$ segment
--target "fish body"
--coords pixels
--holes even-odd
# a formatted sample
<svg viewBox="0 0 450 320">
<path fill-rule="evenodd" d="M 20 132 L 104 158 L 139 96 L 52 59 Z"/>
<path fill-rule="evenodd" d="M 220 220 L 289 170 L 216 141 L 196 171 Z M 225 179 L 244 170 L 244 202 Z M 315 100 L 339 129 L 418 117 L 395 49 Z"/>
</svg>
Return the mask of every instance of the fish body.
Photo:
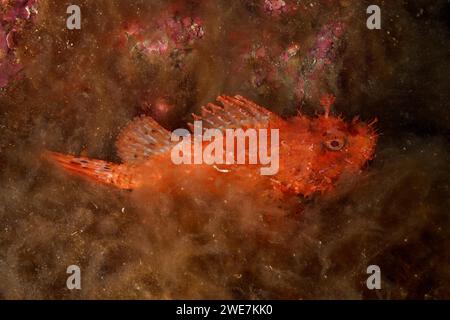
<svg viewBox="0 0 450 320">
<path fill-rule="evenodd" d="M 211 103 L 203 107 L 200 115 L 194 115 L 195 120 L 202 121 L 205 127 L 224 131 L 231 128 L 251 129 L 277 129 L 279 133 L 279 170 L 275 175 L 266 177 L 274 189 L 284 194 L 310 196 L 317 192 L 332 190 L 337 179 L 345 172 L 358 172 L 374 155 L 377 137 L 372 123 L 367 124 L 355 118 L 352 122 L 346 122 L 341 118 L 330 115 L 329 110 L 334 101 L 334 97 L 324 97 L 321 102 L 325 109 L 325 113 L 314 117 L 300 115 L 286 119 L 240 96 L 219 96 L 217 100 L 221 105 Z M 175 143 L 171 140 L 171 133 L 162 127 L 150 117 L 139 117 L 131 122 L 120 134 L 116 144 L 123 163 L 117 164 L 103 161 L 51 152 L 47 152 L 46 156 L 68 171 L 88 178 L 94 181 L 115 186 L 122 189 L 136 189 L 148 183 L 157 184 L 164 183 L 165 171 L 174 169 L 176 165 L 170 156 Z M 259 165 L 243 164 L 225 164 L 218 166 L 213 165 L 179 164 L 183 167 L 181 179 L 187 179 L 196 170 L 202 170 L 212 179 L 215 175 L 232 174 L 238 179 L 250 179 L 260 174 Z"/>
</svg>

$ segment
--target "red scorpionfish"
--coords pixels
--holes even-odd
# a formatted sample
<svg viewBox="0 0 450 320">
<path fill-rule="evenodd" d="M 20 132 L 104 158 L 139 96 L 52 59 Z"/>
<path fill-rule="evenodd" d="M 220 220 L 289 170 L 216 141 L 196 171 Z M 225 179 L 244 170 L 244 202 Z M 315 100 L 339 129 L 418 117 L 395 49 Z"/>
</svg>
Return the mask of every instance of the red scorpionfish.
<svg viewBox="0 0 450 320">
<path fill-rule="evenodd" d="M 365 123 L 355 118 L 349 122 L 330 114 L 330 109 L 336 99 L 330 95 L 322 97 L 321 104 L 326 111 L 322 114 L 311 117 L 300 114 L 289 119 L 285 119 L 241 96 L 232 97 L 223 95 L 216 98 L 223 106 L 210 103 L 202 108 L 201 116 L 193 116 L 197 120 L 201 120 L 206 126 L 223 131 L 228 128 L 240 128 L 244 130 L 251 128 L 279 129 L 279 171 L 274 175 L 261 177 L 257 165 L 244 164 L 240 165 L 225 165 L 220 169 L 212 165 L 197 165 L 181 164 L 186 176 L 179 179 L 188 178 L 194 169 L 205 170 L 210 180 L 214 180 L 213 174 L 221 175 L 225 174 L 236 175 L 238 179 L 246 179 L 256 175 L 263 179 L 267 179 L 276 193 L 304 196 L 308 197 L 318 192 L 322 193 L 333 189 L 335 183 L 344 172 L 359 172 L 366 163 L 374 157 L 377 135 L 373 125 L 376 121 Z M 122 164 L 50 152 L 46 152 L 46 157 L 57 163 L 68 171 L 100 183 L 111 185 L 123 189 L 136 189 L 149 181 L 153 184 L 164 184 L 164 170 L 171 170 L 176 166 L 171 160 L 171 153 L 174 143 L 171 139 L 171 133 L 162 127 L 150 117 L 139 117 L 132 121 L 120 134 L 116 144 Z"/>
</svg>

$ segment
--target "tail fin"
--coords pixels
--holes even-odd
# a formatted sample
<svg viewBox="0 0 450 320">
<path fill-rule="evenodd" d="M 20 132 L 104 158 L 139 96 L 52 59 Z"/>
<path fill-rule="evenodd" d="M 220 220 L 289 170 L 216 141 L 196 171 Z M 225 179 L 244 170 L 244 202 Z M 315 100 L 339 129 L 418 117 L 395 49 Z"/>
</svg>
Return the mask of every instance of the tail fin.
<svg viewBox="0 0 450 320">
<path fill-rule="evenodd" d="M 126 171 L 126 169 L 121 165 L 116 164 L 101 160 L 91 159 L 83 157 L 76 157 L 54 152 L 46 151 L 43 157 L 55 163 L 56 163 L 70 173 L 101 183 L 106 184 L 113 185 L 122 189 L 132 189 L 134 186 Z"/>
</svg>

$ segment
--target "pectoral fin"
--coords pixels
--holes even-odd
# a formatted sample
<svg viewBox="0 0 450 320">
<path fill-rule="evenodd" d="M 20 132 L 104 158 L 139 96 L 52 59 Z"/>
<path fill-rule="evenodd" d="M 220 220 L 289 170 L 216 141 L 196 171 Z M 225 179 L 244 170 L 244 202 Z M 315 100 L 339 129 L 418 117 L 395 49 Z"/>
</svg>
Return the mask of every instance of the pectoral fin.
<svg viewBox="0 0 450 320">
<path fill-rule="evenodd" d="M 162 153 L 170 149 L 173 145 L 170 139 L 170 133 L 150 117 L 140 117 L 135 119 L 122 131 L 117 140 L 116 145 L 119 155 L 123 162 L 128 163 L 136 163 L 144 161 L 153 155 Z"/>
</svg>

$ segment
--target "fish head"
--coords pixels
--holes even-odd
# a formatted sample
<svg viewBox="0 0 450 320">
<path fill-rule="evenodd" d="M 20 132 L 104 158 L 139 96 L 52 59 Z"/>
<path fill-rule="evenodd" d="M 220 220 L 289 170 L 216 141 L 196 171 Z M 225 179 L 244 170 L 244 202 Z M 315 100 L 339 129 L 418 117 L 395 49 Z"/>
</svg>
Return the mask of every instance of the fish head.
<svg viewBox="0 0 450 320">
<path fill-rule="evenodd" d="M 312 140 L 316 145 L 315 159 L 318 169 L 324 172 L 329 172 L 329 178 L 335 178 L 345 171 L 358 171 L 370 160 L 374 157 L 377 140 L 377 134 L 374 126 L 376 119 L 368 123 L 361 121 L 356 117 L 351 121 L 347 122 L 340 117 L 321 115 L 311 120 L 311 132 Z M 340 170 L 332 170 L 333 167 Z"/>
<path fill-rule="evenodd" d="M 317 192 L 323 192 L 333 189 L 335 183 L 344 172 L 358 173 L 374 155 L 378 136 L 374 127 L 376 120 L 369 123 L 364 122 L 355 117 L 352 121 L 346 121 L 341 117 L 333 116 L 326 112 L 313 118 L 302 115 L 292 118 L 288 126 L 284 131 L 280 131 L 282 135 L 282 142 L 280 146 L 280 169 L 277 181 L 288 190 L 293 193 L 309 196 Z"/>
</svg>

